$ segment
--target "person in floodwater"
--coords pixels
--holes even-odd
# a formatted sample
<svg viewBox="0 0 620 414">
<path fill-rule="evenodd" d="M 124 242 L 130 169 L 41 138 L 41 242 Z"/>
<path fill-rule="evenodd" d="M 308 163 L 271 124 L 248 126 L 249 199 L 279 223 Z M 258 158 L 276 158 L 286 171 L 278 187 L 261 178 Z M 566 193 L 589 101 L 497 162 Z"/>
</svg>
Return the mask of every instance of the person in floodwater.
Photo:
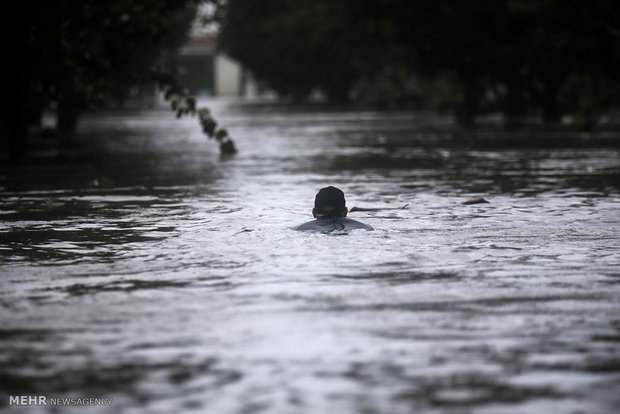
<svg viewBox="0 0 620 414">
<path fill-rule="evenodd" d="M 374 230 L 372 227 L 363 223 L 347 218 L 348 209 L 346 205 L 344 194 L 341 190 L 332 186 L 321 189 L 316 195 L 314 206 L 312 213 L 316 220 L 305 223 L 294 228 L 295 230 L 308 231 L 320 231 L 343 230 L 359 229 L 370 230 Z"/>
</svg>

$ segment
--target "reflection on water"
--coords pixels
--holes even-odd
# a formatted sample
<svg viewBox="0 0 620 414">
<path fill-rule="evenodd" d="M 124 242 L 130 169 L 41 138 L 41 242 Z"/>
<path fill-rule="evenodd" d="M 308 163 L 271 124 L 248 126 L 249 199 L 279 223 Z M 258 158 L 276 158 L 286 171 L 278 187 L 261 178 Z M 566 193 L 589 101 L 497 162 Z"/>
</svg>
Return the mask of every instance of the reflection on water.
<svg viewBox="0 0 620 414">
<path fill-rule="evenodd" d="M 173 121 L 165 111 L 103 115 L 84 123 L 80 136 L 84 146 L 59 156 L 40 152 L 26 165 L 1 168 L 2 197 L 0 214 L 1 402 L 9 413 L 49 413 L 49 407 L 9 407 L 7 395 L 113 396 L 113 406 L 88 408 L 93 412 L 323 413 L 614 412 L 620 403 L 620 245 L 620 152 L 614 130 L 582 134 L 566 131 L 499 131 L 489 127 L 459 133 L 450 123 L 423 114 L 417 115 L 305 110 L 214 102 L 216 113 L 229 128 L 243 151 L 233 159 L 220 159 L 215 146 L 204 142 L 193 120 Z M 333 235 L 293 232 L 290 227 L 308 220 L 317 188 L 332 184 L 344 189 L 349 206 L 411 206 L 406 210 L 352 213 L 377 231 Z M 490 204 L 461 205 L 462 200 L 483 195 Z M 83 407 L 58 407 L 55 412 L 83 412 Z"/>
</svg>

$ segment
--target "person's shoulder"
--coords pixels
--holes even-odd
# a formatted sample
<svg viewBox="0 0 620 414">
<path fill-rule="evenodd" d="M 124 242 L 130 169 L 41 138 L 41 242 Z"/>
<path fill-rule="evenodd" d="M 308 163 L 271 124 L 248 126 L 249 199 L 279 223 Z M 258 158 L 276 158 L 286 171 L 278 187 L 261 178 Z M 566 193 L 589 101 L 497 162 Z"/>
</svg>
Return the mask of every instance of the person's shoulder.
<svg viewBox="0 0 620 414">
<path fill-rule="evenodd" d="M 371 226 L 366 224 L 349 218 L 343 218 L 343 223 L 347 229 L 360 229 L 369 230 L 373 230 L 375 229 Z"/>
<path fill-rule="evenodd" d="M 294 229 L 292 230 L 297 230 L 301 231 L 308 230 L 316 230 L 318 226 L 317 225 L 316 220 L 314 220 L 302 224 L 292 228 Z"/>
<path fill-rule="evenodd" d="M 339 229 L 343 229 L 342 225 L 337 224 L 336 220 L 332 219 L 327 219 L 319 218 L 321 219 L 316 219 L 302 224 L 294 228 L 294 230 L 309 231 L 329 231 Z"/>
<path fill-rule="evenodd" d="M 343 230 L 363 229 L 366 230 L 375 230 L 370 226 L 355 220 L 347 218 L 330 218 L 328 219 L 319 219 L 304 223 L 298 226 L 293 228 L 294 230 L 307 231 L 320 231 Z"/>
</svg>

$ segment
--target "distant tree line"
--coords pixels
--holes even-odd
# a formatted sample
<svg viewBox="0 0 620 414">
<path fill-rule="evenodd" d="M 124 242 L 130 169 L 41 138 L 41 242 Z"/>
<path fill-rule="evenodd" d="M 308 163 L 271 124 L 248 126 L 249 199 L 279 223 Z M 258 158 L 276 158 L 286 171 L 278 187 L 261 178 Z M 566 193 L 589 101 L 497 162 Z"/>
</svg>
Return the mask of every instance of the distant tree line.
<svg viewBox="0 0 620 414">
<path fill-rule="evenodd" d="M 449 111 L 463 124 L 470 124 L 479 113 L 502 112 L 508 119 L 539 113 L 545 121 L 557 121 L 565 114 L 573 114 L 579 126 L 591 126 L 601 114 L 620 104 L 620 6 L 611 0 L 407 0 L 227 0 L 219 2 L 216 17 L 220 25 L 220 47 L 249 68 L 258 79 L 265 81 L 280 94 L 298 100 L 303 99 L 315 88 L 320 88 L 332 102 L 369 104 L 384 108 L 423 107 Z"/>
<path fill-rule="evenodd" d="M 84 111 L 98 107 L 106 103 L 124 99 L 131 88 L 137 86 L 154 91 L 156 85 L 166 94 L 178 116 L 187 115 L 198 116 L 204 132 L 222 142 L 228 140 L 226 131 L 217 130 L 215 121 L 206 109 L 196 108 L 195 100 L 180 88 L 175 79 L 175 51 L 185 41 L 201 0 L 60 0 L 18 4 L 11 12 L 4 15 L 5 38 L 9 45 L 4 65 L 8 70 L 3 83 L 5 91 L 2 130 L 10 154 L 15 157 L 23 156 L 27 152 L 29 129 L 40 123 L 44 109 L 53 108 L 56 114 L 56 126 L 60 136 L 68 136 L 74 131 L 79 115 Z M 223 149 L 234 150 L 234 145 L 230 142 Z"/>
</svg>

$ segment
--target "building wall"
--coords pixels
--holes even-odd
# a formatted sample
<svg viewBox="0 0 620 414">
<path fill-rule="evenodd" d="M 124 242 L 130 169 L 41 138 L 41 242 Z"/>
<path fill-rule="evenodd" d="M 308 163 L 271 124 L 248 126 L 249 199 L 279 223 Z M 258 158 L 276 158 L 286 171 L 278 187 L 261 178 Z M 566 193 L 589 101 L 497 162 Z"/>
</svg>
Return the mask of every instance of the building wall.
<svg viewBox="0 0 620 414">
<path fill-rule="evenodd" d="M 249 72 L 243 68 L 240 64 L 224 54 L 217 51 L 215 37 L 211 35 L 204 35 L 190 38 L 185 46 L 179 52 L 178 60 L 180 68 L 178 79 L 180 85 L 187 89 L 191 93 L 198 96 L 233 97 L 243 97 L 251 99 L 262 94 L 257 84 Z"/>
<path fill-rule="evenodd" d="M 219 53 L 215 55 L 214 64 L 214 78 L 215 96 L 239 96 L 243 94 L 242 81 L 242 70 L 239 64 L 222 54 Z"/>
</svg>

